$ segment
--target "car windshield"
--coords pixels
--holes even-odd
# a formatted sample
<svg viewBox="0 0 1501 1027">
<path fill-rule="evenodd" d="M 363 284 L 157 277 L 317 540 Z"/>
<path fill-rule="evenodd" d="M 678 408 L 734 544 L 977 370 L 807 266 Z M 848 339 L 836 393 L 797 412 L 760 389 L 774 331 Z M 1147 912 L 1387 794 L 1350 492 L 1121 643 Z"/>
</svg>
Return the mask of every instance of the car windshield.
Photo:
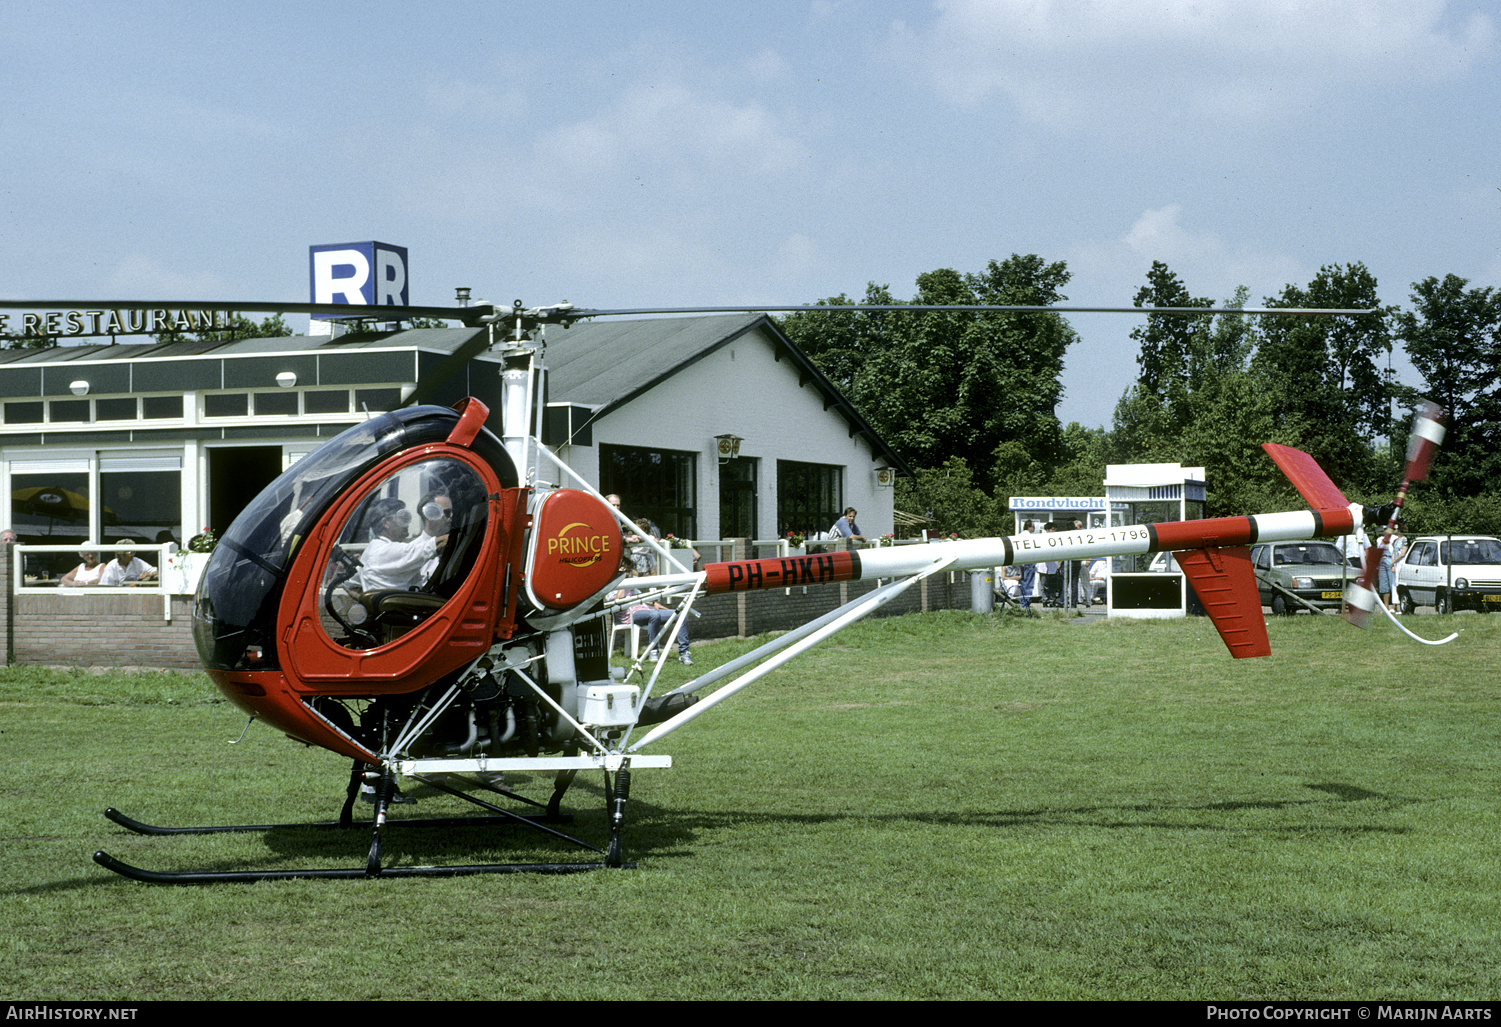
<svg viewBox="0 0 1501 1027">
<path fill-rule="evenodd" d="M 1275 550 L 1274 564 L 1279 566 L 1288 565 L 1327 564 L 1339 565 L 1343 563 L 1343 559 L 1337 547 L 1327 543 L 1308 543 L 1304 544 L 1279 546 Z"/>
<path fill-rule="evenodd" d="M 1445 541 L 1441 547 L 1441 558 L 1443 562 L 1455 565 L 1488 565 L 1501 564 L 1501 541 L 1490 539 Z"/>
</svg>

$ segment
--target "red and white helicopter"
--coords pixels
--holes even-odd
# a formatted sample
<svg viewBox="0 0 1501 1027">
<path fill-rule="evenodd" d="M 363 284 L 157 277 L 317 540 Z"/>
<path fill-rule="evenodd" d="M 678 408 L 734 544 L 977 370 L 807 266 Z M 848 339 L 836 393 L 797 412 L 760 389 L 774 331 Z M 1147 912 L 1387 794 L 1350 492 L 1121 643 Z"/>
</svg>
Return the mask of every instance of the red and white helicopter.
<svg viewBox="0 0 1501 1027">
<path fill-rule="evenodd" d="M 370 418 L 298 462 L 267 487 L 227 529 L 207 566 L 195 604 L 194 633 L 201 660 L 218 688 L 253 719 L 353 761 L 340 820 L 308 827 L 368 827 L 372 837 L 365 866 L 341 869 L 158 872 L 131 866 L 100 850 L 94 861 L 134 880 L 175 883 L 574 870 L 635 866 L 623 858 L 622 833 L 633 770 L 671 767 L 661 742 L 719 703 L 933 574 L 1023 563 L 1171 551 L 1234 658 L 1269 655 L 1270 647 L 1248 549 L 1252 543 L 1350 535 L 1362 516 L 1308 454 L 1280 445 L 1263 446 L 1309 504 L 1309 510 L 707 564 L 697 572 L 679 561 L 681 551 L 656 546 L 667 573 L 631 579 L 631 599 L 607 599 L 621 586 L 624 534 L 634 526 L 539 441 L 545 328 L 587 317 L 668 310 L 589 311 L 566 305 L 527 309 L 514 307 L 401 308 L 402 315 L 446 317 L 489 326 L 478 342 L 504 358 L 500 437 L 485 428 L 491 412 L 473 398 L 449 407 L 418 404 Z M 676 604 L 672 633 L 702 595 L 864 579 L 880 581 L 874 590 L 670 691 L 656 691 L 670 645 L 654 663 L 637 659 L 622 679 L 610 671 L 610 624 L 622 605 L 654 600 Z M 390 826 L 522 823 L 588 850 L 597 858 L 576 862 L 426 866 L 383 866 L 381 841 Z M 603 772 L 609 834 L 602 848 L 562 833 L 561 799 L 580 770 Z M 478 818 L 394 819 L 387 816 L 401 780 L 419 781 L 483 808 Z M 1438 410 L 1419 411 L 1397 511 L 1411 481 L 1421 480 L 1443 433 Z M 414 509 L 424 521 L 407 552 L 378 551 L 382 519 Z M 1375 606 L 1373 587 L 1385 537 L 1369 550 L 1361 579 L 1350 591 L 1347 615 L 1359 624 Z M 540 803 L 495 783 L 495 775 L 513 771 L 554 773 L 552 797 Z M 222 303 L 223 308 L 392 317 L 392 309 Z M 150 826 L 111 809 L 105 814 L 124 827 L 147 834 L 269 830 L 273 825 L 188 828 Z M 352 810 L 361 787 L 373 793 L 373 820 L 356 823 Z M 385 572 L 401 560 L 424 571 L 417 587 Z M 1357 314 L 1282 308 L 1238 313 Z M 522 816 L 497 801 L 526 802 L 537 812 Z M 1059 311 L 1081 308 L 986 307 L 961 309 Z M 1111 308 L 1141 315 L 1158 309 Z"/>
</svg>

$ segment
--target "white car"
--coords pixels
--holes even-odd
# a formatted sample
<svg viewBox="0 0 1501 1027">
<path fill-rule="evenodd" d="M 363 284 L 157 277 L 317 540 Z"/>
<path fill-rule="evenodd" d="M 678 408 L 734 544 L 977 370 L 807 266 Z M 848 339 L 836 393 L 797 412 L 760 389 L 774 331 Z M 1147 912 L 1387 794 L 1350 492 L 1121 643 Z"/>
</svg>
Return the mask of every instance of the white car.
<svg viewBox="0 0 1501 1027">
<path fill-rule="evenodd" d="M 1459 609 L 1471 608 L 1484 612 L 1501 610 L 1501 540 L 1493 536 L 1469 535 L 1445 535 L 1415 537 L 1402 561 L 1396 566 L 1396 589 L 1401 612 L 1410 615 L 1418 604 L 1433 605 L 1437 613 L 1449 613 Z"/>
</svg>

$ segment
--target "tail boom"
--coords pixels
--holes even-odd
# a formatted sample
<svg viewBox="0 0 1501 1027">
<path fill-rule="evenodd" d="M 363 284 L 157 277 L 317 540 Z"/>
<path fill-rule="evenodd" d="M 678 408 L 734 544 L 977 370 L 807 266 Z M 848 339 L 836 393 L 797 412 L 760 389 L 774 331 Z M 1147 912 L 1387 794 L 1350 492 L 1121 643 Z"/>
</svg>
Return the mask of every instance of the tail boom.
<svg viewBox="0 0 1501 1027">
<path fill-rule="evenodd" d="M 951 569 L 964 570 L 1029 563 L 1090 560 L 1100 557 L 1247 546 L 1258 542 L 1299 540 L 1345 534 L 1353 530 L 1354 516 L 1350 507 L 1210 519 L 957 541 L 706 564 L 704 592 L 714 594 L 875 578 L 893 578 L 922 572 L 938 559 L 952 559 Z"/>
</svg>

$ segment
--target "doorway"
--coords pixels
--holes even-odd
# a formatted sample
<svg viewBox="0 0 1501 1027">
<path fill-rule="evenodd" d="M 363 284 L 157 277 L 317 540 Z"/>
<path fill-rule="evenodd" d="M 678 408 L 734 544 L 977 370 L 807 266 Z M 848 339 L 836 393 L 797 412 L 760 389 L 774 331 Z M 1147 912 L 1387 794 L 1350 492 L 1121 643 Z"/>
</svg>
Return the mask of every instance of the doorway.
<svg viewBox="0 0 1501 1027">
<path fill-rule="evenodd" d="M 720 538 L 757 538 L 756 500 L 756 460 L 749 458 L 735 458 L 720 466 Z"/>
<path fill-rule="evenodd" d="M 268 485 L 283 472 L 282 446 L 213 447 L 208 450 L 209 501 L 206 523 L 221 536 L 234 519 Z"/>
</svg>

